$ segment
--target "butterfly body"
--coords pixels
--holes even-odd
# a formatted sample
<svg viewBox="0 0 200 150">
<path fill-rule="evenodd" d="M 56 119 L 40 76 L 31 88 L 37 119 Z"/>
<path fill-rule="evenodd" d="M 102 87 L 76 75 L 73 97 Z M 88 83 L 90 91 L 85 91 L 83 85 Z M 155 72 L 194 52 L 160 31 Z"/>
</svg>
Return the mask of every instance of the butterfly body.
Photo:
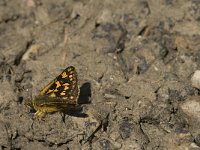
<svg viewBox="0 0 200 150">
<path fill-rule="evenodd" d="M 78 80 L 77 73 L 74 67 L 70 66 L 71 67 L 68 67 L 58 76 L 41 90 L 39 94 L 31 101 L 27 102 L 27 104 L 36 110 L 35 116 L 40 119 L 44 117 L 46 113 L 48 113 L 65 110 L 69 108 L 74 108 L 78 105 L 77 101 L 80 91 L 78 84 Z"/>
</svg>

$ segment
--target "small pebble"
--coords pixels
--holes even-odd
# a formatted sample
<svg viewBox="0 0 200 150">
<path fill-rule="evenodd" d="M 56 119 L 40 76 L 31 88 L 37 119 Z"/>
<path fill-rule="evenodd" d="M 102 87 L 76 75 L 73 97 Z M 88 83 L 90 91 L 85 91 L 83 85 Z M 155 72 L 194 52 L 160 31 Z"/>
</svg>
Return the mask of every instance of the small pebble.
<svg viewBox="0 0 200 150">
<path fill-rule="evenodd" d="M 105 93 L 104 97 L 107 99 L 115 99 L 116 97 L 116 96 L 111 94 Z"/>
<path fill-rule="evenodd" d="M 196 70 L 191 79 L 192 88 L 193 87 L 194 87 L 198 89 L 200 89 L 200 70 Z"/>
<path fill-rule="evenodd" d="M 186 114 L 187 118 L 191 120 L 195 120 L 195 122 L 200 122 L 200 115 L 199 117 L 200 111 L 200 96 L 190 96 L 192 97 L 188 97 L 185 102 L 181 104 L 180 107 L 184 114 Z"/>
</svg>

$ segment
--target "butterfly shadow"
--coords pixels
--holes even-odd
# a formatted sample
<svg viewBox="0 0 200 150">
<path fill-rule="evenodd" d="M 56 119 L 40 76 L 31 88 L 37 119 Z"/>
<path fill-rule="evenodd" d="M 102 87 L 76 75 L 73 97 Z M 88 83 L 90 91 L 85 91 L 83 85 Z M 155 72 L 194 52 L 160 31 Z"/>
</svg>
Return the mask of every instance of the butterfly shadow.
<svg viewBox="0 0 200 150">
<path fill-rule="evenodd" d="M 61 117 L 64 117 L 63 120 L 65 117 L 66 115 L 73 116 L 77 117 L 84 118 L 88 117 L 88 115 L 82 112 L 82 107 L 80 106 L 76 106 L 78 107 L 71 109 L 63 110 L 60 112 L 64 115 Z"/>
<path fill-rule="evenodd" d="M 84 118 L 88 117 L 88 115 L 84 113 L 83 114 L 83 109 L 82 105 L 85 104 L 89 104 L 91 103 L 90 99 L 91 95 L 91 84 L 88 82 L 84 83 L 80 88 L 80 94 L 78 100 L 78 106 L 75 108 L 70 109 L 62 111 L 63 116 L 63 120 L 65 123 L 65 116 L 68 115 L 78 117 Z"/>
<path fill-rule="evenodd" d="M 80 88 L 80 94 L 78 100 L 78 104 L 81 104 L 79 105 L 84 104 L 90 104 L 91 103 L 90 99 L 91 95 L 91 84 L 88 82 L 84 83 Z"/>
</svg>

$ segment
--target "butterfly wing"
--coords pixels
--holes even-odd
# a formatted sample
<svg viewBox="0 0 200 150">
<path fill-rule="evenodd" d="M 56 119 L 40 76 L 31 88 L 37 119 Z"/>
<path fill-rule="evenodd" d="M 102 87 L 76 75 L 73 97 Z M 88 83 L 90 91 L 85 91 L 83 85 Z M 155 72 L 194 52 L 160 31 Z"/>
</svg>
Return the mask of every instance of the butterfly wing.
<svg viewBox="0 0 200 150">
<path fill-rule="evenodd" d="M 77 73 L 74 67 L 73 66 L 69 66 L 71 67 L 68 67 L 58 76 L 46 86 L 45 87 L 45 88 L 40 91 L 39 96 L 47 96 L 53 98 L 59 98 L 63 100 L 64 99 L 69 104 L 77 104 L 77 100 L 79 95 L 80 90 L 79 92 L 78 80 Z"/>
</svg>

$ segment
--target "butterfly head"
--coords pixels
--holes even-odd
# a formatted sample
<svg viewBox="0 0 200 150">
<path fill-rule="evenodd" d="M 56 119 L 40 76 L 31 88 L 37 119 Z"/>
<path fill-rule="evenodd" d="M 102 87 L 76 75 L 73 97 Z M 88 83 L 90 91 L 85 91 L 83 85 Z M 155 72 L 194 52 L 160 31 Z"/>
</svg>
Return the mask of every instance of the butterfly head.
<svg viewBox="0 0 200 150">
<path fill-rule="evenodd" d="M 30 98 L 26 100 L 24 104 L 26 105 L 24 106 L 30 106 L 28 107 L 34 108 L 32 99 Z"/>
</svg>

